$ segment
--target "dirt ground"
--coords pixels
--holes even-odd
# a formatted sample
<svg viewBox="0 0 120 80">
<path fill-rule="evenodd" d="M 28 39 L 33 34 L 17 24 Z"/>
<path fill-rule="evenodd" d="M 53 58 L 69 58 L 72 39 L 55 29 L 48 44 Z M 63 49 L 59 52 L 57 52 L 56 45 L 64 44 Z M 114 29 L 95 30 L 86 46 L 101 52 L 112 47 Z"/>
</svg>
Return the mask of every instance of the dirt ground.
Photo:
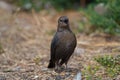
<svg viewBox="0 0 120 80">
<path fill-rule="evenodd" d="M 62 15 L 66 15 L 68 16 L 70 20 L 71 28 L 75 30 L 79 24 L 77 23 L 80 21 L 84 18 L 82 13 L 73 11 L 65 12 L 58 13 L 54 11 L 51 12 L 47 11 L 41 11 L 40 13 L 30 12 L 32 13 L 19 12 L 12 14 L 6 11 L 2 10 L 0 10 L 0 16 L 1 14 L 0 21 L 0 41 L 2 46 L 5 52 L 0 54 L 0 80 L 74 80 L 76 74 L 82 70 L 83 66 L 96 64 L 97 63 L 92 60 L 94 56 L 101 55 L 109 54 L 114 55 L 120 54 L 120 37 L 114 37 L 116 36 L 110 37 L 103 34 L 100 35 L 94 34 L 88 36 L 84 34 L 80 33 L 76 33 L 77 41 L 77 47 L 75 51 L 68 64 L 68 67 L 71 69 L 68 71 L 64 71 L 60 73 L 58 73 L 53 70 L 51 70 L 47 69 L 48 61 L 49 61 L 50 47 L 51 40 L 57 27 L 57 19 Z M 111 80 L 106 78 L 103 80 Z M 119 74 L 118 77 L 120 76 Z"/>
</svg>

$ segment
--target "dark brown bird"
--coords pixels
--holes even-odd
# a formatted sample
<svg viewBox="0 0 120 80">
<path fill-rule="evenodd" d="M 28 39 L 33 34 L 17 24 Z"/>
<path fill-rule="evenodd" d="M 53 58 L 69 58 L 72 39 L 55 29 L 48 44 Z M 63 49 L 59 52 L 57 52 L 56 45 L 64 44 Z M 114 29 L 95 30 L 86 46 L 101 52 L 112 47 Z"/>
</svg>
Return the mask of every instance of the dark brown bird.
<svg viewBox="0 0 120 80">
<path fill-rule="evenodd" d="M 57 31 L 54 36 L 53 40 L 52 38 L 51 47 L 51 52 L 50 56 L 51 55 L 49 63 L 48 68 L 55 68 L 57 65 L 57 68 L 60 67 L 65 63 L 67 69 L 67 64 L 70 57 L 73 53 L 76 46 L 77 40 L 76 42 L 76 38 L 74 34 L 71 30 L 69 24 L 69 20 L 67 16 L 61 16 L 58 20 L 58 24 Z"/>
</svg>

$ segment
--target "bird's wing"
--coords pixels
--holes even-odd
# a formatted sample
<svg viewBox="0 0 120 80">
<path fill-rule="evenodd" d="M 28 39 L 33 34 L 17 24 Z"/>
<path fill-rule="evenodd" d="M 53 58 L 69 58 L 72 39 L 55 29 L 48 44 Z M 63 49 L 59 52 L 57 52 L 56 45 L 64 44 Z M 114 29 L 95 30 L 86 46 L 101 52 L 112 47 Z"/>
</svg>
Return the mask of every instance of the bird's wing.
<svg viewBox="0 0 120 80">
<path fill-rule="evenodd" d="M 55 54 L 58 42 L 58 38 L 56 34 L 55 35 L 51 43 L 51 59 L 55 59 Z"/>
</svg>

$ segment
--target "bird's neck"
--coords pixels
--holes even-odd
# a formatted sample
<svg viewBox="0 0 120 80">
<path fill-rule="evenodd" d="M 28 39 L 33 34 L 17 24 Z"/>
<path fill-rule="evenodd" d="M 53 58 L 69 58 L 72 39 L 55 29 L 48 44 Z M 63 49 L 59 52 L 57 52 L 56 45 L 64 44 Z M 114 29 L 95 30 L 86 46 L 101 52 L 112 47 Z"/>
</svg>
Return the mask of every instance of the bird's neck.
<svg viewBox="0 0 120 80">
<path fill-rule="evenodd" d="M 70 27 L 69 26 L 63 27 L 58 26 L 57 30 L 58 32 L 65 31 L 66 30 L 71 31 Z"/>
</svg>

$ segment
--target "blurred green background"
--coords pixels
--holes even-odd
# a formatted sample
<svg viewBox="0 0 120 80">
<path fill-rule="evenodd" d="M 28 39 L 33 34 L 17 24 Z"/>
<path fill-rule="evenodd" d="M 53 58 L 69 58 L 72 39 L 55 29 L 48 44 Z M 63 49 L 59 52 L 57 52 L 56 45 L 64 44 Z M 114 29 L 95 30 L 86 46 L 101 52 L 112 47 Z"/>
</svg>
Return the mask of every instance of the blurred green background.
<svg viewBox="0 0 120 80">
<path fill-rule="evenodd" d="M 80 30 L 78 31 L 87 32 L 85 33 L 99 32 L 115 35 L 119 35 L 120 33 L 120 7 L 119 3 L 120 5 L 120 0 L 6 0 L 9 2 L 20 7 L 22 9 L 26 11 L 31 11 L 33 9 L 38 12 L 44 9 L 50 10 L 48 9 L 54 9 L 58 11 L 72 10 L 76 10 L 84 13 L 88 20 L 89 20 L 89 24 L 91 24 L 91 25 L 87 31 L 83 31 L 86 30 L 82 27 L 84 26 L 83 23 L 80 22 L 79 24 L 81 25 L 82 23 L 82 26 L 78 26 L 81 28 L 79 28 Z"/>
</svg>

